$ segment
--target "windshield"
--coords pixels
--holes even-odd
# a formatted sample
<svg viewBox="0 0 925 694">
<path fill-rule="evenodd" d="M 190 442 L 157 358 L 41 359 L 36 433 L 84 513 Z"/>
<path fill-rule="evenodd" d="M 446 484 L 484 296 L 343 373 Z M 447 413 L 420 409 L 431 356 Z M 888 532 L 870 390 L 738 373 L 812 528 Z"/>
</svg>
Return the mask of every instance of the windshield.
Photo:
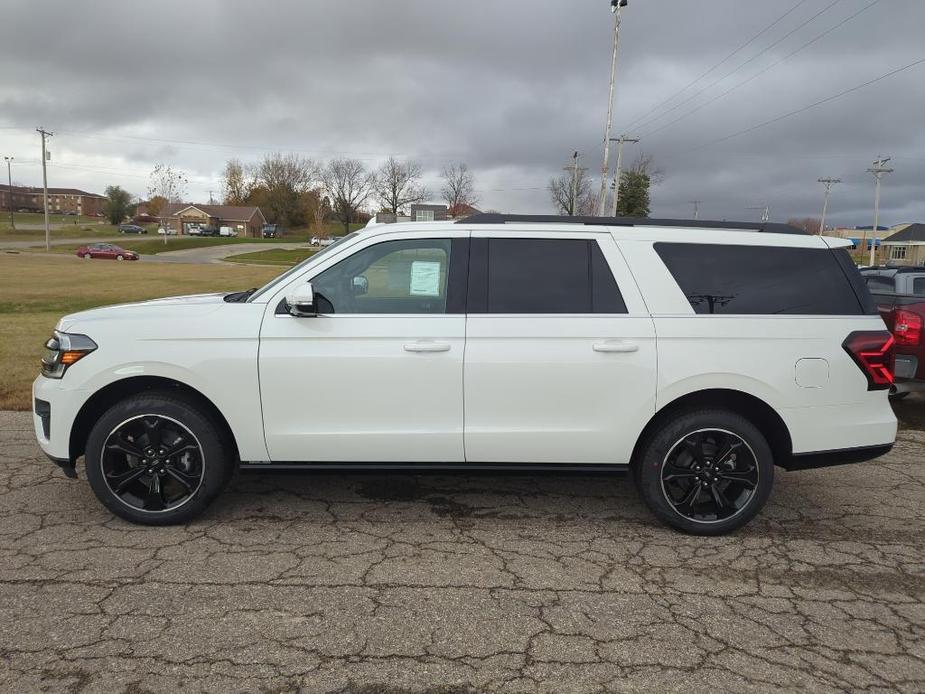
<svg viewBox="0 0 925 694">
<path fill-rule="evenodd" d="M 293 275 L 300 271 L 309 263 L 339 247 L 347 241 L 354 238 L 360 234 L 359 230 L 341 237 L 328 246 L 321 249 L 296 265 L 289 270 L 278 276 L 262 287 L 250 296 L 249 301 L 251 301 L 270 291 Z"/>
</svg>

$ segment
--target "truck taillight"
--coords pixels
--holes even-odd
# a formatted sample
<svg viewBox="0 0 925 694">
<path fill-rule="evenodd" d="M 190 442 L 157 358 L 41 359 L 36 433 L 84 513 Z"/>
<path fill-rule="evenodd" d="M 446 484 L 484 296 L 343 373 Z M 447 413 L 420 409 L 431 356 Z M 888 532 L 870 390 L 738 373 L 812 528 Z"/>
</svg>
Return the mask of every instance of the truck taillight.
<svg viewBox="0 0 925 694">
<path fill-rule="evenodd" d="M 893 332 L 897 345 L 910 346 L 920 345 L 922 333 L 922 316 L 905 310 L 897 309 L 895 316 L 895 320 Z"/>
<path fill-rule="evenodd" d="M 848 335 L 842 345 L 845 350 L 860 368 L 867 378 L 868 382 L 868 390 L 883 390 L 888 389 L 892 386 L 894 379 L 895 346 L 896 342 L 892 334 L 887 331 L 855 331 Z"/>
</svg>

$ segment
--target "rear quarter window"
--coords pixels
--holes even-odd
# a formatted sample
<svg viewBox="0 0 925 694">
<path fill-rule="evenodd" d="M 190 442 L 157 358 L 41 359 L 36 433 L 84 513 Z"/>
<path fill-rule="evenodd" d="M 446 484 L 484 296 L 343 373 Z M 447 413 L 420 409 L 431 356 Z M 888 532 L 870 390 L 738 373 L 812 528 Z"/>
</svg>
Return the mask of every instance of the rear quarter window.
<svg viewBox="0 0 925 694">
<path fill-rule="evenodd" d="M 755 246 L 659 242 L 653 246 L 697 314 L 790 315 L 858 315 L 877 311 L 874 303 L 856 268 L 844 251 L 770 246 Z M 840 251 L 847 258 L 839 258 Z"/>
</svg>

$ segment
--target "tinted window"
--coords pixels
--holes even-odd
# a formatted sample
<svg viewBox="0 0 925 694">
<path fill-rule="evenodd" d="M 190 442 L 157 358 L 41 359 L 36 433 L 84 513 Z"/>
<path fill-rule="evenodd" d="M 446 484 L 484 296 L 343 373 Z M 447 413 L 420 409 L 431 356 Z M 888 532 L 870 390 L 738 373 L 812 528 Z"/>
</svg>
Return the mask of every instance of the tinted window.
<svg viewBox="0 0 925 694">
<path fill-rule="evenodd" d="M 871 292 L 883 292 L 892 293 L 895 291 L 895 287 L 893 279 L 884 277 L 874 276 L 867 276 L 865 279 L 868 287 Z"/>
<path fill-rule="evenodd" d="M 319 274 L 311 280 L 319 312 L 341 314 L 429 314 L 446 312 L 448 279 L 452 241 L 448 239 L 416 239 L 380 243 L 361 250 Z"/>
<path fill-rule="evenodd" d="M 868 299 L 870 293 L 859 282 L 859 289 L 853 288 L 846 269 L 842 269 L 836 254 L 826 249 L 819 249 L 680 243 L 656 243 L 655 248 L 697 314 L 857 315 L 862 312 L 858 291 L 863 291 Z"/>
<path fill-rule="evenodd" d="M 925 296 L 925 277 L 921 278 L 914 278 L 913 283 L 912 294 L 919 296 Z"/>
<path fill-rule="evenodd" d="M 626 313 L 626 308 L 619 290 L 597 242 L 585 239 L 536 239 L 513 238 L 488 240 L 487 265 L 487 313 Z"/>
</svg>

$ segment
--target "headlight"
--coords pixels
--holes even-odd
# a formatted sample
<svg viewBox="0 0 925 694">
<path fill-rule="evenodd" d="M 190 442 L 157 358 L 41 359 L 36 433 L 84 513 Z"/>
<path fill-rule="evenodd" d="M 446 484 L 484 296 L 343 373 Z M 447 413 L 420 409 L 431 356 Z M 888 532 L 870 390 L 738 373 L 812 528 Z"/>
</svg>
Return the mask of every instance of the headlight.
<svg viewBox="0 0 925 694">
<path fill-rule="evenodd" d="M 97 344 L 86 335 L 63 333 L 56 330 L 53 337 L 46 342 L 41 372 L 44 377 L 60 379 L 70 365 L 75 363 L 91 352 L 97 349 Z"/>
</svg>

